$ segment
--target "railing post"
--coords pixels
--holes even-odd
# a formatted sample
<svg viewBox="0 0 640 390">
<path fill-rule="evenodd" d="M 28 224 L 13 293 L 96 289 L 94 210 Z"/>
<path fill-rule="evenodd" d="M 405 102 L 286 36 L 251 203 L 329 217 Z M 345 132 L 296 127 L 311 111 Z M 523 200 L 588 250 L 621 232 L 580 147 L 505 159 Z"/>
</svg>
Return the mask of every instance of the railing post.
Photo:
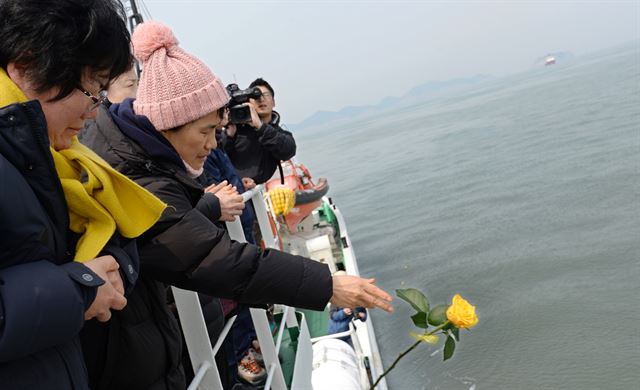
<svg viewBox="0 0 640 390">
<path fill-rule="evenodd" d="M 245 237 L 243 228 L 239 217 L 235 217 L 237 218 L 232 222 L 226 222 L 226 227 L 230 238 L 236 241 L 245 243 L 247 242 Z"/>
<path fill-rule="evenodd" d="M 298 342 L 294 367 L 294 371 L 291 385 L 291 389 L 312 389 L 313 349 L 310 337 L 310 333 L 306 321 L 305 313 L 300 313 L 301 319 L 298 327 L 299 331 Z"/>
<path fill-rule="evenodd" d="M 250 311 L 260 346 L 267 371 L 272 373 L 269 379 L 271 380 L 271 389 L 276 390 L 287 390 L 287 388 L 282 369 L 278 356 L 279 351 L 276 351 L 276 349 L 271 332 L 265 310 L 250 308 Z"/>
<path fill-rule="evenodd" d="M 267 381 L 271 389 L 278 390 L 287 390 L 281 367 L 278 358 L 278 353 L 275 349 L 275 345 L 271 334 L 269 325 L 265 310 L 251 308 L 250 312 L 254 326 L 261 348 L 267 371 L 269 374 Z M 246 203 L 249 199 L 258 200 L 253 202 L 257 217 L 259 222 L 266 214 L 266 209 L 262 196 L 261 185 L 255 189 L 242 195 Z M 228 233 L 230 238 L 239 242 L 247 242 L 244 233 L 239 217 L 232 222 L 226 223 Z M 261 234 L 266 234 L 262 224 L 260 224 Z M 271 228 L 267 225 L 267 232 L 271 233 Z M 262 236 L 268 242 L 268 236 Z M 273 242 L 273 234 L 271 234 L 271 239 Z"/>
<path fill-rule="evenodd" d="M 180 319 L 181 327 L 185 337 L 185 341 L 196 376 L 189 388 L 194 388 L 212 390 L 223 390 L 222 385 L 215 361 L 214 355 L 197 293 L 181 289 L 176 287 L 172 287 L 173 294 Z"/>
<path fill-rule="evenodd" d="M 251 198 L 261 233 L 266 247 L 278 249 L 278 244 L 275 236 L 272 231 L 268 216 L 268 211 L 266 207 L 263 193 L 262 186 L 259 186 Z"/>
</svg>

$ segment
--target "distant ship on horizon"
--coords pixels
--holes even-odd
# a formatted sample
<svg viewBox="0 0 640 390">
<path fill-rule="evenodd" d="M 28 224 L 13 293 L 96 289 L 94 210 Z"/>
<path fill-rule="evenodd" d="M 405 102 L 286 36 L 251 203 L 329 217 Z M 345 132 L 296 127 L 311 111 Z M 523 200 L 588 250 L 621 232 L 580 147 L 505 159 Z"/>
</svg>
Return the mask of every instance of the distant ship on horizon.
<svg viewBox="0 0 640 390">
<path fill-rule="evenodd" d="M 564 66 L 571 62 L 575 59 L 575 55 L 568 51 L 546 51 L 546 54 L 542 55 L 534 60 L 532 64 L 532 68 L 546 67 L 552 65 L 560 65 Z"/>
<path fill-rule="evenodd" d="M 551 55 L 547 55 L 545 58 L 544 63 L 545 66 L 553 65 L 556 63 L 556 59 L 555 57 Z"/>
</svg>

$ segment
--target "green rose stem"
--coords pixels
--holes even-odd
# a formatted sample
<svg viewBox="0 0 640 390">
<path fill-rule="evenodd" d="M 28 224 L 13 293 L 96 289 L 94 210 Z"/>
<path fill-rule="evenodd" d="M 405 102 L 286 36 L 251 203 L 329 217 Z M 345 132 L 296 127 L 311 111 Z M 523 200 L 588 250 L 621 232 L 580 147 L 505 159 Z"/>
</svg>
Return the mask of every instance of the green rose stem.
<svg viewBox="0 0 640 390">
<path fill-rule="evenodd" d="M 383 372 L 383 373 L 370 388 L 370 390 L 376 389 L 375 388 L 382 378 L 386 376 L 390 371 L 394 369 L 397 363 L 406 355 L 414 349 L 421 343 L 424 341 L 418 340 L 406 350 L 399 355 L 388 369 Z M 436 332 L 443 329 L 446 326 L 450 324 L 450 321 L 445 321 L 445 322 L 430 332 L 424 335 L 432 335 Z"/>
</svg>

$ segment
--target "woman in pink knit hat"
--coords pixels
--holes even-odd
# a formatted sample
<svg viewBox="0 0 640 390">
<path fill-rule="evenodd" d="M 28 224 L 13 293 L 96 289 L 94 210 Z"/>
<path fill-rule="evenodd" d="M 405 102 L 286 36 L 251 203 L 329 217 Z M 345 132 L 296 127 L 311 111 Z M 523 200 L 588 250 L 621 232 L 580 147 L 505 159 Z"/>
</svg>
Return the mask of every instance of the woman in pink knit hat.
<svg viewBox="0 0 640 390">
<path fill-rule="evenodd" d="M 295 307 L 323 310 L 329 301 L 341 307 L 378 307 L 391 312 L 390 296 L 374 285 L 374 280 L 345 275 L 332 277 L 327 266 L 310 259 L 234 241 L 216 223 L 221 218 L 217 198 L 197 181 L 209 153 L 216 147 L 215 130 L 222 126 L 224 110 L 229 98 L 222 82 L 203 62 L 183 50 L 169 28 L 157 22 L 140 24 L 132 37 L 134 52 L 143 69 L 136 100 L 129 99 L 111 106 L 108 115 L 100 115 L 84 141 L 114 167 L 147 189 L 169 205 L 159 222 L 138 241 L 142 269 L 139 282 L 127 307 L 117 319 L 118 331 L 108 333 L 109 337 L 118 334 L 119 340 L 110 340 L 111 351 L 117 356 L 107 356 L 106 366 L 89 367 L 95 388 L 151 388 L 182 389 L 186 387 L 180 362 L 181 340 L 179 327 L 167 309 L 164 283 L 218 297 L 227 298 L 246 304 L 280 303 Z"/>
</svg>

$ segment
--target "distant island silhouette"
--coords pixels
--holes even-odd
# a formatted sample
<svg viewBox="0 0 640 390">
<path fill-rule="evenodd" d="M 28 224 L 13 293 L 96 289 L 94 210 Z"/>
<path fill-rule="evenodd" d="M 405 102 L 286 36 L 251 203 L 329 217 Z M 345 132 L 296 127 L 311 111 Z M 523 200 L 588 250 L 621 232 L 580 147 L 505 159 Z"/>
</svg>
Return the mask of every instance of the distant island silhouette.
<svg viewBox="0 0 640 390">
<path fill-rule="evenodd" d="M 348 106 L 343 108 L 338 111 L 318 111 L 305 119 L 301 122 L 294 124 L 286 124 L 291 130 L 298 131 L 311 127 L 343 119 L 352 119 L 358 116 L 373 112 L 378 112 L 401 106 L 405 103 L 410 102 L 414 103 L 423 99 L 427 99 L 432 98 L 444 92 L 448 92 L 458 88 L 465 88 L 494 78 L 493 76 L 487 75 L 477 75 L 466 78 L 460 78 L 443 81 L 429 81 L 414 87 L 405 94 L 399 97 L 393 96 L 388 96 L 384 98 L 378 103 L 373 105 L 355 106 Z"/>
</svg>

